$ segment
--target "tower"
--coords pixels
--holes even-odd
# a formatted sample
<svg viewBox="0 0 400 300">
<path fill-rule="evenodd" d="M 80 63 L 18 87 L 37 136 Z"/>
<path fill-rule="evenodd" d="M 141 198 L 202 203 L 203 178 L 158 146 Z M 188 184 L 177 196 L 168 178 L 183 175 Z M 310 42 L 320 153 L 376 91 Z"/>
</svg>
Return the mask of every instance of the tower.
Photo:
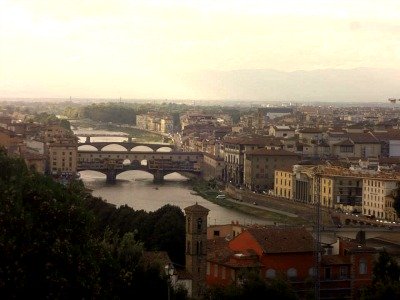
<svg viewBox="0 0 400 300">
<path fill-rule="evenodd" d="M 207 255 L 206 251 L 207 235 L 207 218 L 209 210 L 206 208 L 197 204 L 184 208 L 186 217 L 185 223 L 186 233 L 186 270 L 191 274 L 193 279 L 192 288 L 192 298 L 199 298 L 204 294 L 206 285 L 206 261 Z"/>
</svg>

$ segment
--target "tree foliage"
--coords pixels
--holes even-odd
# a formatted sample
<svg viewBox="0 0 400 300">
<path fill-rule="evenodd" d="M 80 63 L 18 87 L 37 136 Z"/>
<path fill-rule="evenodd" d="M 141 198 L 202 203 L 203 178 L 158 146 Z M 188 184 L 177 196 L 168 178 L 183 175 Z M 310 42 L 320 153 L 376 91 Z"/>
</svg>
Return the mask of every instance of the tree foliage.
<svg viewBox="0 0 400 300">
<path fill-rule="evenodd" d="M 255 299 L 253 300 L 262 299 L 275 299 L 294 300 L 298 298 L 289 283 L 280 279 L 271 280 L 267 281 L 261 277 L 258 271 L 251 270 L 240 273 L 240 284 L 236 285 L 222 286 L 218 286 L 212 287 L 209 291 L 209 298 L 213 300 L 238 300 Z"/>
<path fill-rule="evenodd" d="M 99 222 L 112 216 L 96 214 L 97 211 L 88 209 L 87 203 L 92 197 L 85 192 L 81 184 L 77 183 L 66 186 L 56 183 L 52 179 L 30 172 L 22 160 L 8 157 L 0 150 L 0 191 L 0 293 L 3 298 L 48 298 L 55 299 L 94 298 L 116 299 L 125 298 L 145 298 L 162 299 L 167 297 L 167 281 L 159 267 L 143 263 L 141 259 L 144 246 L 134 228 L 125 223 L 124 233 L 107 226 L 100 230 Z M 113 215 L 115 227 L 127 221 L 118 221 L 118 215 Z M 144 214 L 139 212 L 142 221 L 148 222 Z M 122 211 L 128 216 L 127 210 L 123 207 Z M 162 219 L 163 215 L 160 211 L 158 218 Z"/>
<path fill-rule="evenodd" d="M 369 300 L 388 299 L 400 299 L 400 267 L 394 259 L 385 251 L 380 253 L 378 260 L 374 265 L 373 274 L 373 282 L 372 286 L 365 290 L 363 294 L 363 299 Z"/>
</svg>

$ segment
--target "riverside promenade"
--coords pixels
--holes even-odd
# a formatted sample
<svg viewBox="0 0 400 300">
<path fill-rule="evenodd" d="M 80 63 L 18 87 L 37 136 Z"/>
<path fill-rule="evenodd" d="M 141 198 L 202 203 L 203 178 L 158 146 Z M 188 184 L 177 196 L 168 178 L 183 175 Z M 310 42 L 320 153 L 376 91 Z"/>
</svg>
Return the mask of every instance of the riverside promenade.
<svg viewBox="0 0 400 300">
<path fill-rule="evenodd" d="M 236 188 L 231 185 L 227 185 L 224 190 L 228 196 L 239 201 L 243 204 L 256 205 L 260 208 L 291 217 L 299 217 L 311 222 L 316 219 L 316 207 L 313 205 L 275 196 L 255 193 L 248 190 Z M 321 220 L 323 225 L 328 226 L 333 226 L 334 224 L 329 209 L 321 207 Z"/>
</svg>

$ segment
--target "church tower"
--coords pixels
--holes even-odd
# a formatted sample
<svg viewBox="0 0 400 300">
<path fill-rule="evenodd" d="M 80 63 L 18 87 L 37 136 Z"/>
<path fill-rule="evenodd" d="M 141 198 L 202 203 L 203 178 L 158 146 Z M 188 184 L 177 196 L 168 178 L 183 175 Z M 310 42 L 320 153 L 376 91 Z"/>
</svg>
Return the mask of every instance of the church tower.
<svg viewBox="0 0 400 300">
<path fill-rule="evenodd" d="M 207 235 L 207 218 L 209 210 L 206 208 L 197 204 L 185 208 L 186 222 L 186 270 L 191 274 L 193 279 L 192 288 L 192 298 L 199 298 L 204 295 L 206 284 L 206 261 L 207 255 L 206 251 Z"/>
</svg>

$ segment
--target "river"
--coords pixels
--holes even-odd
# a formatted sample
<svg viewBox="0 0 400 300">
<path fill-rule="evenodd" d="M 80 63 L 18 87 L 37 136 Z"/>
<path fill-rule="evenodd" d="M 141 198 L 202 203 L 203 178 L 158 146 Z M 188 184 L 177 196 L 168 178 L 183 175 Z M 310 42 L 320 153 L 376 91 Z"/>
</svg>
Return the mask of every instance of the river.
<svg viewBox="0 0 400 300">
<path fill-rule="evenodd" d="M 210 202 L 194 193 L 189 183 L 187 178 L 177 173 L 173 173 L 166 176 L 163 184 L 154 184 L 152 175 L 143 171 L 129 171 L 122 173 L 117 176 L 117 182 L 114 184 L 106 184 L 105 175 L 101 173 L 93 171 L 82 171 L 81 178 L 87 188 L 93 190 L 92 194 L 118 206 L 126 204 L 136 210 L 154 211 L 167 204 L 179 206 L 182 209 L 193 204 L 197 203 L 209 209 L 208 225 L 221 224 L 226 224 L 232 221 L 237 221 L 247 224 L 272 224 L 272 222 L 235 211 Z M 92 137 L 91 141 L 117 142 L 125 139 L 120 137 Z M 79 136 L 79 134 L 106 134 L 111 132 L 106 131 L 78 129 L 80 130 L 73 131 Z M 124 149 L 121 146 L 113 144 L 106 147 L 104 150 L 113 151 L 120 151 Z M 92 146 L 82 146 L 78 149 L 85 150 L 93 150 Z M 136 151 L 150 150 L 147 147 L 136 147 Z"/>
</svg>

